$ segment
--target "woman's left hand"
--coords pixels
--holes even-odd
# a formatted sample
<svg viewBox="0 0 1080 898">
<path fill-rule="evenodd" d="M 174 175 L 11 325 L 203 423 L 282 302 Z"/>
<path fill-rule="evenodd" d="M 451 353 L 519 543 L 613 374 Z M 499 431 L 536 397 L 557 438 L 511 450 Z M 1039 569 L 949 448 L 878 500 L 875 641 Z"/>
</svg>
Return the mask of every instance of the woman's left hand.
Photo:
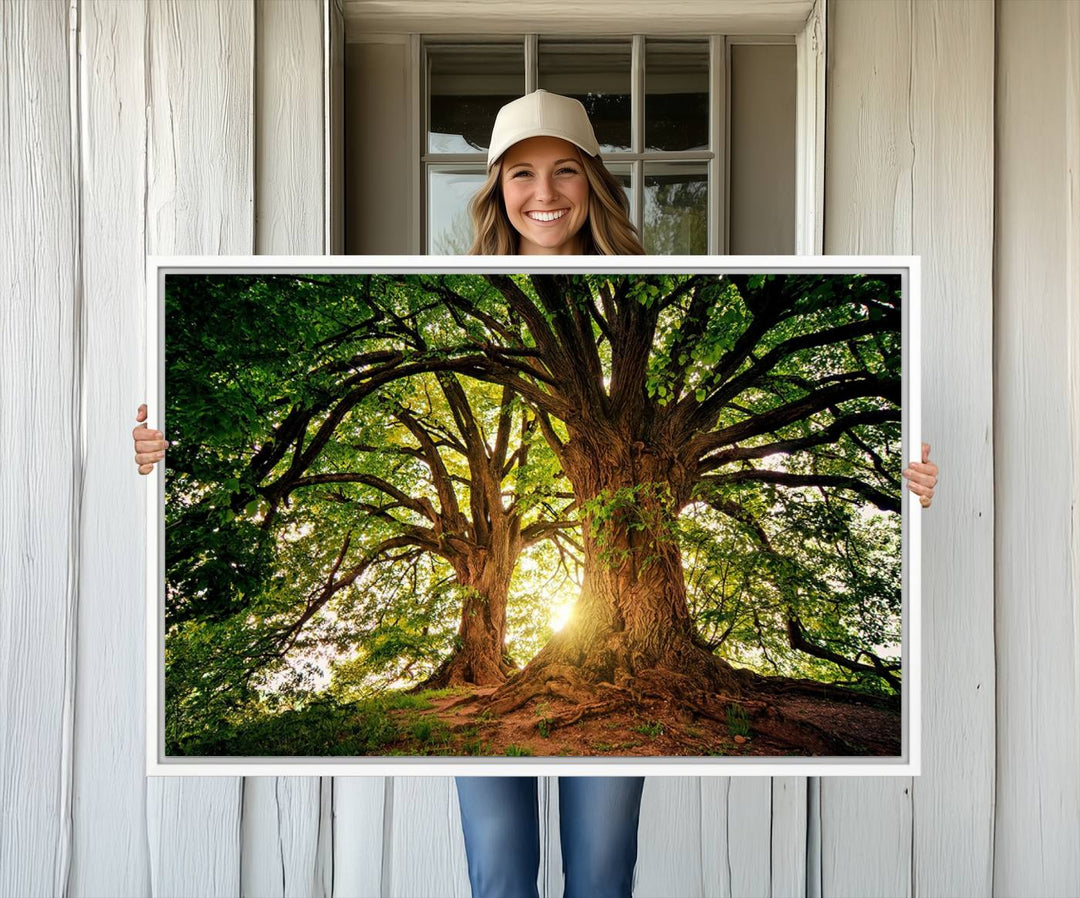
<svg viewBox="0 0 1080 898">
<path fill-rule="evenodd" d="M 901 474 L 908 479 L 907 485 L 910 490 L 918 495 L 921 505 L 925 508 L 930 506 L 937 481 L 938 469 L 937 465 L 929 460 L 930 444 L 923 442 L 922 447 L 922 462 L 913 462 Z"/>
</svg>

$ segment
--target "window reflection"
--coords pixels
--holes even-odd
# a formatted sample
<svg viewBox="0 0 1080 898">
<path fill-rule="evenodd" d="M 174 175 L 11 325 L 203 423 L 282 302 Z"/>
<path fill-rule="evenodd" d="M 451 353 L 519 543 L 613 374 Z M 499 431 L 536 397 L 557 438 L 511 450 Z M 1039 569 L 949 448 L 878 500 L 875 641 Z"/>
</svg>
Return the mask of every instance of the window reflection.
<svg viewBox="0 0 1080 898">
<path fill-rule="evenodd" d="M 706 166 L 701 163 L 647 163 L 644 172 L 644 245 L 649 254 L 705 254 L 707 250 L 708 227 L 707 180 Z"/>
<path fill-rule="evenodd" d="M 473 230 L 467 207 L 469 201 L 485 180 L 484 166 L 462 166 L 458 167 L 429 167 L 428 196 L 428 253 L 433 255 L 466 254 L 472 244 Z"/>
<path fill-rule="evenodd" d="M 584 43 L 561 40 L 541 40 L 538 45 L 538 86 L 545 90 L 573 97 L 583 103 L 593 125 L 602 153 L 629 150 L 631 146 L 631 45 L 629 41 Z"/>
<path fill-rule="evenodd" d="M 645 59 L 645 149 L 651 151 L 705 150 L 709 145 L 709 54 L 707 41 L 647 41 Z"/>
<path fill-rule="evenodd" d="M 428 74 L 429 124 L 427 147 L 429 153 L 465 153 L 486 151 L 497 112 L 506 103 L 524 94 L 525 89 L 523 44 L 429 45 L 427 54 Z"/>
</svg>

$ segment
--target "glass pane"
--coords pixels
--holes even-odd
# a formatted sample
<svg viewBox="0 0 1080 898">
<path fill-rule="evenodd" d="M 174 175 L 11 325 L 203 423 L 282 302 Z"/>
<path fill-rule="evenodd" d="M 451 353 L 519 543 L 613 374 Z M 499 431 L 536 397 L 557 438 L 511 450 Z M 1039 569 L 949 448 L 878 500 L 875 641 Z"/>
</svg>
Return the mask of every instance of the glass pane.
<svg viewBox="0 0 1080 898">
<path fill-rule="evenodd" d="M 525 93 L 523 44 L 428 46 L 429 126 L 427 145 L 428 153 L 453 153 L 486 152 L 492 127 L 499 107 Z"/>
<path fill-rule="evenodd" d="M 707 187 L 707 172 L 705 163 L 646 163 L 644 171 L 644 246 L 649 254 L 705 254 L 707 250 L 708 220 Z"/>
<path fill-rule="evenodd" d="M 684 42 L 647 41 L 645 57 L 645 147 L 647 151 L 709 150 L 709 54 L 707 41 Z"/>
<path fill-rule="evenodd" d="M 632 211 L 634 207 L 634 200 L 632 182 L 632 170 L 630 164 L 612 164 L 605 162 L 605 167 L 612 173 L 622 186 L 627 197 L 632 218 Z"/>
<path fill-rule="evenodd" d="M 538 43 L 538 88 L 576 98 L 584 105 L 592 123 L 602 153 L 631 150 L 631 45 L 629 41 L 576 43 L 565 41 L 544 40 Z"/>
<path fill-rule="evenodd" d="M 428 168 L 428 254 L 467 254 L 473 238 L 472 225 L 467 209 L 467 203 L 484 182 L 487 173 L 482 166 L 468 166 Z"/>
</svg>

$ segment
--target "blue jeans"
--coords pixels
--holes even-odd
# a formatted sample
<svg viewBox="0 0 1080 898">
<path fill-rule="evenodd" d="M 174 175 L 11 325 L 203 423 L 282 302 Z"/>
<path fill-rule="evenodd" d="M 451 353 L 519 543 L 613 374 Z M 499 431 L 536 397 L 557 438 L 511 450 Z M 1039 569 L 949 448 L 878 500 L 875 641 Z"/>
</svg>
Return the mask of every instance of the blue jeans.
<svg viewBox="0 0 1080 898">
<path fill-rule="evenodd" d="M 644 777 L 559 776 L 560 829 L 564 878 L 564 898 L 630 898 L 637 853 L 637 832 Z M 473 898 L 538 898 L 539 836 L 537 781 L 536 777 L 460 777 L 456 779 Z"/>
</svg>

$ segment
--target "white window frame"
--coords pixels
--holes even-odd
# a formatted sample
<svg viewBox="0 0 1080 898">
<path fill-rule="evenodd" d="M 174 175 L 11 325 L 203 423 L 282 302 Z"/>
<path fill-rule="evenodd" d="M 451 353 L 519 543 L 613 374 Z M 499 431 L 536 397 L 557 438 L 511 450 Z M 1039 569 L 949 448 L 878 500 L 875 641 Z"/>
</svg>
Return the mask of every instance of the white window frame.
<svg viewBox="0 0 1080 898">
<path fill-rule="evenodd" d="M 710 144 L 715 150 L 643 154 L 643 91 L 645 38 L 676 39 L 693 35 L 657 33 L 632 35 L 631 81 L 631 152 L 611 156 L 611 162 L 631 162 L 634 203 L 631 219 L 641 224 L 644 200 L 644 163 L 650 161 L 706 161 L 709 203 L 707 249 L 709 254 L 728 253 L 728 220 L 730 73 L 731 46 L 735 44 L 796 44 L 796 255 L 817 255 L 823 252 L 825 77 L 825 0 L 816 0 L 809 16 L 797 33 L 758 35 L 730 34 L 709 36 Z M 524 44 L 526 93 L 536 89 L 539 36 L 596 39 L 621 35 L 565 35 L 541 30 L 523 35 L 510 33 L 410 35 L 410 151 L 414 203 L 410 203 L 410 251 L 421 255 L 428 241 L 426 164 L 431 163 L 476 163 L 476 154 L 427 154 L 426 42 L 493 43 L 522 38 Z"/>
</svg>

